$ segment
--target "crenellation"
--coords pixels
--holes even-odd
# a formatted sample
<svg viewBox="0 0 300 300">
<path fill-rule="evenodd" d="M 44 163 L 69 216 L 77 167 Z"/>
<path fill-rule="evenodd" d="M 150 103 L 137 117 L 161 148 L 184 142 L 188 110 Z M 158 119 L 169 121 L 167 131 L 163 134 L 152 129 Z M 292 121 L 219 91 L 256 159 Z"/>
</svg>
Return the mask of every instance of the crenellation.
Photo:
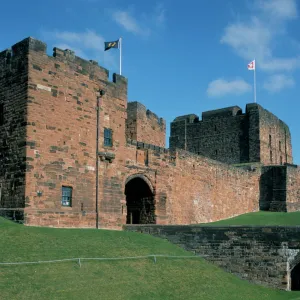
<svg viewBox="0 0 300 300">
<path fill-rule="evenodd" d="M 31 37 L 29 37 L 17 43 L 12 46 L 12 50 L 13 56 L 21 56 L 28 55 L 30 51 L 41 52 L 39 53 L 46 54 L 47 46 L 46 44 L 41 41 L 38 40 Z"/>
<path fill-rule="evenodd" d="M 127 139 L 133 139 L 145 142 L 145 143 L 154 144 L 163 147 L 165 146 L 165 138 L 166 126 L 164 118 L 160 118 L 154 113 L 148 109 L 142 104 L 136 101 L 134 102 L 128 102 L 127 109 L 126 134 Z"/>
<path fill-rule="evenodd" d="M 197 114 L 189 114 L 175 118 L 171 125 L 170 148 L 165 148 L 166 128 L 165 120 L 138 102 L 127 102 L 128 82 L 124 76 L 115 73 L 109 81 L 109 72 L 94 61 L 78 58 L 73 50 L 54 48 L 54 57 L 46 55 L 46 44 L 29 37 L 13 46 L 12 55 L 10 49 L 0 52 L 0 115 L 4 112 L 0 125 L 0 165 L 0 179 L 1 191 L 0 212 L 18 212 L 26 224 L 42 226 L 119 228 L 126 223 L 187 224 L 214 221 L 261 209 L 300 210 L 299 191 L 299 168 L 288 167 L 292 162 L 291 136 L 287 125 L 257 104 L 247 104 L 245 114 L 239 106 L 204 112 L 200 121 Z M 72 204 L 63 204 L 63 187 L 72 192 Z M 274 160 L 269 162 L 271 152 Z M 286 182 L 289 186 L 283 191 Z M 266 190 L 265 197 L 260 196 Z"/>
</svg>

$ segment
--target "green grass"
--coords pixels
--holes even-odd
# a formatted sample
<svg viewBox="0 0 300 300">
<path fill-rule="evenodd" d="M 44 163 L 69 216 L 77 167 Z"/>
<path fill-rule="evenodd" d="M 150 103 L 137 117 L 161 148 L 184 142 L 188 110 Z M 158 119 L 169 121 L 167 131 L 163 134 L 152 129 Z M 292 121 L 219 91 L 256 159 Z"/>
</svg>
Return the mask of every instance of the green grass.
<svg viewBox="0 0 300 300">
<path fill-rule="evenodd" d="M 81 267 L 75 262 L 65 262 L 48 264 L 26 265 L 0 266 L 0 300 L 27 299 L 112 299 L 116 300 L 123 299 L 129 300 L 146 299 L 197 299 L 240 300 L 256 299 L 261 300 L 300 299 L 300 293 L 280 291 L 254 285 L 225 272 L 200 258 L 182 259 L 158 258 L 155 264 L 152 259 L 114 261 L 83 261 Z M 171 244 L 164 240 L 136 233 L 115 231 L 86 229 L 60 229 L 29 227 L 12 223 L 0 217 L 0 262 L 10 262 L 47 260 L 77 257 L 114 257 L 147 255 L 151 254 L 192 255 L 182 249 Z"/>
<path fill-rule="evenodd" d="M 199 224 L 205 226 L 212 226 L 219 225 L 217 226 L 236 225 L 268 225 L 291 226 L 296 226 L 296 225 L 300 226 L 300 212 L 292 212 L 288 213 L 282 212 L 266 212 L 260 211 L 262 212 L 256 212 L 244 214 L 233 218 L 219 221 L 205 224 Z"/>
</svg>

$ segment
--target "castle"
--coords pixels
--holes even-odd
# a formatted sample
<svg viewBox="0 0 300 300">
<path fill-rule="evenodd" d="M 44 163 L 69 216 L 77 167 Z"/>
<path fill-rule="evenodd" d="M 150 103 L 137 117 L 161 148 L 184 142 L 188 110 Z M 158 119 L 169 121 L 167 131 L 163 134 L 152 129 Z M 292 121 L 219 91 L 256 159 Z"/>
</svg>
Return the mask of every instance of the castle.
<svg viewBox="0 0 300 300">
<path fill-rule="evenodd" d="M 291 138 L 288 126 L 258 104 L 247 104 L 245 113 L 237 106 L 202 113 L 202 120 L 194 114 L 177 117 L 171 124 L 170 149 L 165 148 L 166 130 L 165 121 L 138 102 L 127 102 L 127 78 L 113 73 L 113 82 L 109 81 L 108 71 L 93 61 L 82 60 L 73 51 L 54 48 L 53 58 L 46 55 L 46 44 L 33 38 L 28 38 L 0 53 L 0 214 L 23 221 L 26 225 L 41 226 L 108 228 L 121 229 L 124 224 L 192 224 L 215 221 L 258 210 L 285 211 L 300 210 L 300 169 L 293 164 Z"/>
</svg>

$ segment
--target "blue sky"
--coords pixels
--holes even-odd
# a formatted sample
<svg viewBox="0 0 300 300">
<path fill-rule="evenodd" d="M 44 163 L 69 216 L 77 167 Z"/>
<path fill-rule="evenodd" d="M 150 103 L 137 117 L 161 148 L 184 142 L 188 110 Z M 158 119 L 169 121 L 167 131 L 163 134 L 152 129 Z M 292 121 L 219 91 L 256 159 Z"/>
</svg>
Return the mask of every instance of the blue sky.
<svg viewBox="0 0 300 300">
<path fill-rule="evenodd" d="M 247 65 L 252 59 L 256 58 L 257 94 L 257 102 L 287 123 L 291 129 L 294 159 L 294 163 L 300 164 L 300 124 L 299 120 L 300 104 L 299 98 L 300 92 L 300 47 L 299 33 L 300 29 L 299 15 L 300 9 L 295 0 L 189 0 L 181 1 L 175 0 L 149 1 L 139 0 L 61 0 L 29 1 L 17 0 L 12 4 L 5 0 L 1 5 L 2 14 L 0 21 L 0 49 L 3 50 L 26 37 L 31 36 L 47 42 L 49 56 L 54 46 L 72 49 L 82 58 L 98 60 L 99 64 L 109 69 L 111 74 L 119 71 L 119 53 L 117 49 L 104 52 L 104 41 L 111 41 L 123 36 L 123 75 L 129 79 L 129 101 L 139 101 L 167 121 L 169 134 L 169 124 L 176 116 L 191 113 L 200 115 L 203 111 L 235 105 L 240 106 L 244 111 L 246 103 L 253 103 L 253 71 L 247 71 Z"/>
</svg>

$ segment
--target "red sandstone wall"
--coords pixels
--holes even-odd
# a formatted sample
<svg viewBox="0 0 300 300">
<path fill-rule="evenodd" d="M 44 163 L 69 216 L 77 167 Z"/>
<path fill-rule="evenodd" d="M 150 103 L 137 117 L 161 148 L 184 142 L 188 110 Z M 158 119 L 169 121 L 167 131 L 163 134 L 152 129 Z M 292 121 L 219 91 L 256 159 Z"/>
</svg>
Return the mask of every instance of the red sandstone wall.
<svg viewBox="0 0 300 300">
<path fill-rule="evenodd" d="M 231 169 L 226 165 L 202 157 L 183 154 L 176 158 L 164 149 L 138 149 L 134 142 L 127 143 L 125 134 L 127 99 L 127 83 L 125 78 L 117 76 L 114 82 L 107 82 L 107 73 L 96 65 L 76 58 L 72 52 L 56 50 L 56 58 L 50 58 L 44 52 L 36 53 L 31 51 L 29 55 L 29 90 L 27 138 L 28 145 L 26 154 L 28 170 L 26 174 L 26 224 L 33 225 L 64 227 L 96 227 L 95 201 L 96 195 L 96 104 L 100 88 L 107 92 L 100 100 L 100 134 L 99 149 L 100 153 L 99 170 L 99 226 L 103 228 L 120 228 L 126 221 L 126 197 L 124 193 L 127 179 L 138 174 L 147 178 L 155 192 L 155 204 L 158 224 L 186 224 L 213 221 L 252 211 L 258 210 L 258 173 L 251 174 L 238 169 Z M 73 207 L 61 207 L 61 185 L 73 186 Z M 112 128 L 113 132 L 113 147 L 104 147 L 103 142 L 104 127 Z M 145 140 L 153 144 L 160 142 Z"/>
<path fill-rule="evenodd" d="M 125 79 L 117 76 L 114 82 L 107 82 L 107 73 L 104 69 L 75 57 L 70 53 L 56 50 L 56 58 L 49 57 L 44 53 L 31 52 L 29 56 L 29 93 L 27 139 L 33 146 L 27 149 L 27 159 L 30 169 L 26 178 L 27 223 L 34 225 L 47 225 L 62 227 L 95 227 L 96 138 L 96 107 L 100 89 L 106 90 L 106 94 L 100 99 L 100 130 L 99 151 L 107 151 L 115 153 L 125 145 L 125 128 L 127 93 L 127 83 Z M 61 189 L 62 185 L 73 187 L 73 200 L 72 207 L 61 207 Z M 120 199 L 114 198 L 107 209 L 107 198 L 103 193 L 100 185 L 99 206 L 104 213 L 111 210 Z M 103 141 L 104 126 L 113 129 L 113 146 L 109 148 L 104 148 Z M 103 182 L 103 167 L 100 162 L 99 182 Z"/>
<path fill-rule="evenodd" d="M 259 195 L 259 171 L 250 172 L 239 169 L 199 156 L 191 156 L 189 153 L 179 152 L 179 157 L 176 161 L 176 168 L 169 171 L 173 172 L 172 181 L 172 190 L 169 196 L 168 208 L 169 212 L 169 224 L 189 224 L 215 221 L 254 211 L 258 211 L 259 207 L 258 203 Z"/>
<path fill-rule="evenodd" d="M 299 166 L 287 166 L 287 170 L 286 189 L 287 190 L 286 197 L 287 210 L 288 212 L 295 211 L 299 211 L 300 209 L 300 170 Z"/>
<path fill-rule="evenodd" d="M 142 104 L 138 102 L 129 102 L 127 110 L 128 116 L 126 123 L 126 137 L 129 139 L 138 141 L 162 147 L 165 147 L 166 135 L 166 129 L 165 120 L 159 117 L 155 114 L 149 110 Z"/>
</svg>

